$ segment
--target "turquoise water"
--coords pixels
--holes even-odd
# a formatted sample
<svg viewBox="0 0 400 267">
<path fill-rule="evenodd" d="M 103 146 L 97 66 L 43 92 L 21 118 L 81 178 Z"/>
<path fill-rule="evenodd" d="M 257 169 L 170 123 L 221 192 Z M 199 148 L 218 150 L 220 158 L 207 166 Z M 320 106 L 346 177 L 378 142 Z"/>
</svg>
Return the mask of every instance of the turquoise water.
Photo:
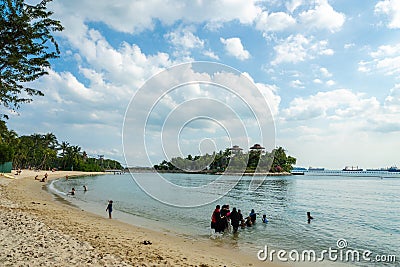
<svg viewBox="0 0 400 267">
<path fill-rule="evenodd" d="M 370 250 L 373 255 L 396 255 L 396 263 L 391 263 L 387 266 L 398 266 L 400 258 L 400 179 L 388 179 L 357 177 L 340 177 L 296 176 L 268 177 L 256 191 L 251 192 L 247 190 L 251 177 L 245 177 L 226 195 L 214 203 L 194 208 L 177 208 L 160 203 L 144 193 L 129 174 L 115 175 L 111 174 L 65 180 L 61 179 L 54 182 L 51 187 L 63 195 L 74 187 L 77 191 L 75 197 L 65 196 L 76 204 L 107 216 L 105 209 L 108 199 L 114 200 L 114 216 L 145 227 L 165 230 L 194 239 L 210 239 L 210 217 L 216 204 L 230 204 L 230 208 L 238 207 L 245 216 L 253 209 L 259 213 L 258 223 L 253 227 L 239 230 L 239 235 L 226 234 L 214 241 L 227 245 L 255 254 L 266 245 L 270 248 L 300 251 L 308 249 L 319 251 L 330 247 L 337 248 L 336 243 L 338 239 L 346 239 L 349 249 Z M 163 174 L 170 181 L 176 184 L 188 186 L 199 186 L 215 180 L 217 176 L 193 174 Z M 150 180 L 157 174 L 151 173 L 135 174 Z M 266 214 L 269 221 L 268 225 L 261 223 L 261 214 Z M 309 210 L 314 218 L 308 225 L 306 215 Z M 89 192 L 83 192 L 83 185 L 88 185 Z M 228 177 L 222 182 L 231 182 Z M 381 266 L 382 262 L 374 265 Z M 368 266 L 374 266 L 368 262 Z"/>
</svg>

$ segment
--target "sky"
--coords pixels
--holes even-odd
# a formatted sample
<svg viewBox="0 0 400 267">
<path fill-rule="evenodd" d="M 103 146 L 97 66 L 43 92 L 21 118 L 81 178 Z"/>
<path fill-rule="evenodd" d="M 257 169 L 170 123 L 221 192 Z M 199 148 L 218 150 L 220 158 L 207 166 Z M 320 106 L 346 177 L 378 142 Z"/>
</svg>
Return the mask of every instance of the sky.
<svg viewBox="0 0 400 267">
<path fill-rule="evenodd" d="M 53 18 L 60 20 L 65 30 L 55 35 L 61 51 L 60 58 L 53 61 L 50 73 L 33 83 L 45 94 L 11 114 L 7 125 L 20 135 L 52 132 L 62 141 L 81 146 L 90 156 L 104 155 L 126 164 L 122 139 L 125 115 L 142 118 L 141 105 L 129 107 L 136 93 L 145 88 L 150 96 L 158 90 L 145 86 L 147 82 L 164 70 L 185 63 L 197 61 L 214 62 L 231 67 L 253 82 L 255 88 L 242 89 L 249 92 L 259 91 L 266 101 L 265 110 L 274 119 L 268 132 L 274 134 L 272 146 L 283 146 L 288 154 L 297 158 L 297 166 L 340 169 L 346 166 L 357 166 L 364 168 L 399 166 L 400 128 L 400 0 L 371 0 L 226 0 L 164 1 L 158 0 L 136 1 L 127 0 L 113 1 L 65 1 L 55 0 L 48 6 L 54 13 Z M 142 130 L 130 135 L 132 147 L 124 148 L 132 153 L 129 166 L 149 166 L 166 158 L 165 150 L 150 140 L 162 137 L 165 130 L 166 144 L 173 142 L 183 155 L 203 153 L 237 144 L 246 149 L 249 144 L 265 142 L 251 131 L 240 135 L 235 126 L 228 135 L 226 129 L 235 116 L 245 125 L 250 116 L 246 106 L 257 110 L 260 106 L 250 100 L 246 102 L 236 101 L 232 91 L 225 91 L 217 86 L 195 84 L 178 88 L 159 99 L 145 131 L 142 126 L 133 124 L 129 127 Z M 189 114 L 196 118 L 221 106 L 232 111 L 232 117 L 223 110 L 216 110 L 214 119 L 196 119 L 192 124 Z M 181 104 L 200 99 L 216 100 L 218 102 L 196 103 L 189 112 Z M 132 152 L 143 139 L 142 132 L 150 143 L 147 151 Z M 179 156 L 179 150 L 171 149 L 168 157 Z M 224 76 L 221 80 L 230 81 L 233 88 L 235 79 Z M 163 126 L 174 125 L 168 133 Z M 179 114 L 169 120 L 167 114 Z M 193 70 L 190 75 L 194 77 L 198 74 Z M 247 129 L 253 129 L 250 122 Z"/>
</svg>

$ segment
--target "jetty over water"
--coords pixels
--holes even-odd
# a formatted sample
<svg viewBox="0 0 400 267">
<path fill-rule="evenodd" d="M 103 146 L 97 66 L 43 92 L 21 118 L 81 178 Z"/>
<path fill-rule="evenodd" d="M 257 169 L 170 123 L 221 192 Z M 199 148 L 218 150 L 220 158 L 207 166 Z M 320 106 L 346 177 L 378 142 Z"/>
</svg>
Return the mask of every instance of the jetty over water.
<svg viewBox="0 0 400 267">
<path fill-rule="evenodd" d="M 125 172 L 124 170 L 116 169 L 112 169 L 110 170 L 106 170 L 104 171 L 108 173 L 121 174 Z"/>
</svg>

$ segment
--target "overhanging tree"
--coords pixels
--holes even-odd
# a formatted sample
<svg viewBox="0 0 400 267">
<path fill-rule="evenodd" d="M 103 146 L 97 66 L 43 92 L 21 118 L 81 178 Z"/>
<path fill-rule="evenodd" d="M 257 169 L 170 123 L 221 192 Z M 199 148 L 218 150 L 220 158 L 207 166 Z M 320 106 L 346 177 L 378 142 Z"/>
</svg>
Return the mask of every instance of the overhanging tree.
<svg viewBox="0 0 400 267">
<path fill-rule="evenodd" d="M 29 83 L 48 73 L 48 69 L 50 66 L 50 60 L 58 57 L 60 53 L 57 43 L 52 34 L 63 29 L 61 22 L 50 18 L 53 12 L 47 10 L 46 5 L 52 0 L 42 0 L 38 5 L 30 5 L 25 3 L 24 0 L 4 0 L 0 2 L 0 11 L 1 15 L 0 20 L 0 104 L 6 108 L 14 110 L 18 109 L 21 103 L 26 103 L 32 101 L 31 97 L 35 95 L 44 95 L 40 90 L 29 87 Z"/>
</svg>

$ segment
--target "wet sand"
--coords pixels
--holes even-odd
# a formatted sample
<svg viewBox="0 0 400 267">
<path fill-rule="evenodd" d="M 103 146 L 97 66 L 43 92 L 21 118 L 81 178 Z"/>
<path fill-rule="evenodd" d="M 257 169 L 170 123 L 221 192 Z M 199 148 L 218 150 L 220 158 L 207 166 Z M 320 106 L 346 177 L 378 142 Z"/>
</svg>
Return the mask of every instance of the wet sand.
<svg viewBox="0 0 400 267">
<path fill-rule="evenodd" d="M 45 172 L 23 171 L 16 179 L 10 179 L 0 175 L 0 246 L 2 250 L 0 254 L 0 266 L 7 266 L 174 266 L 277 266 L 268 262 L 260 262 L 255 255 L 248 255 L 234 248 L 229 249 L 214 240 L 197 241 L 176 236 L 170 233 L 158 232 L 138 227 L 113 219 L 109 220 L 106 212 L 101 216 L 90 213 L 70 205 L 64 201 L 57 201 L 54 196 L 45 190 L 46 184 L 33 179 L 35 175 L 44 176 Z M 91 173 L 71 172 L 47 172 L 50 180 L 66 176 L 87 175 Z"/>
</svg>

